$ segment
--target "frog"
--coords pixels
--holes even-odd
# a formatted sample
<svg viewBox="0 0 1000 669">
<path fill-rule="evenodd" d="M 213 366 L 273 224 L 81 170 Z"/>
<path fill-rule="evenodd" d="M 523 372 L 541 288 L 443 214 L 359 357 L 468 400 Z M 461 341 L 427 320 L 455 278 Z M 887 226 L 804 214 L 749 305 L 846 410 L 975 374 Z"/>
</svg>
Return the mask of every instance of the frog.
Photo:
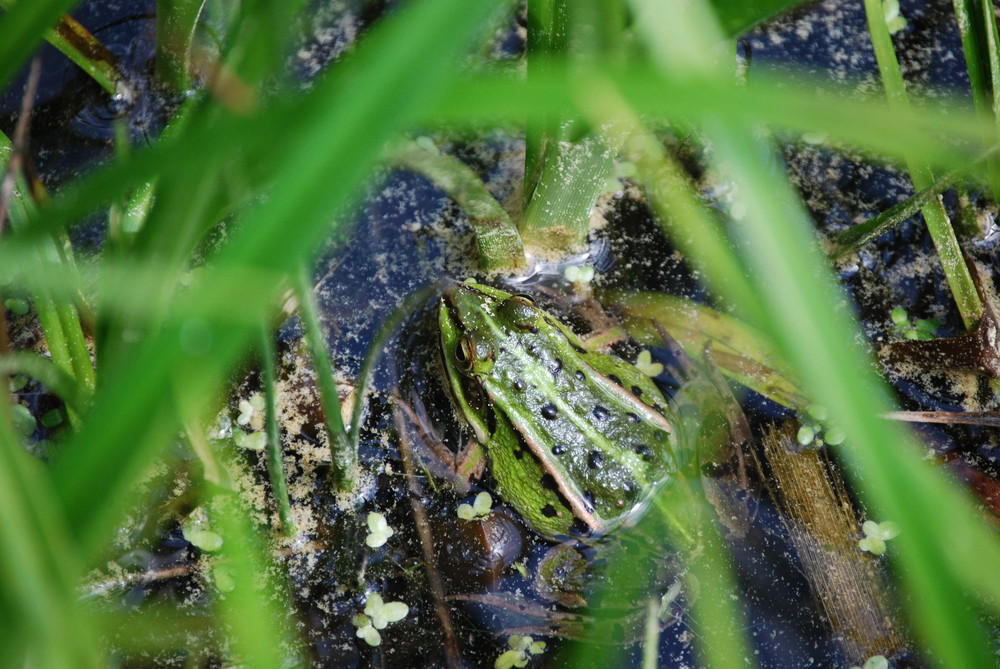
<svg viewBox="0 0 1000 669">
<path fill-rule="evenodd" d="M 541 536 L 555 540 L 576 537 L 599 537 L 638 520 L 659 488 L 667 484 L 687 464 L 670 403 L 649 376 L 615 353 L 589 350 L 577 334 L 525 294 L 511 293 L 470 279 L 445 288 L 438 309 L 441 352 L 448 385 L 459 413 L 486 452 L 499 495 Z"/>
</svg>

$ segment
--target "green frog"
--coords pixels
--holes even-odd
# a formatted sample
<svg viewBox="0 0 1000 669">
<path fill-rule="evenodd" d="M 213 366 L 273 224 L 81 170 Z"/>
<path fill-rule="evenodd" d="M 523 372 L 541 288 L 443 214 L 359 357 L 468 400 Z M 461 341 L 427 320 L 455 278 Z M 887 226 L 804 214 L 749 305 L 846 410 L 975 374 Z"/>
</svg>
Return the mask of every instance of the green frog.
<svg viewBox="0 0 1000 669">
<path fill-rule="evenodd" d="M 485 447 L 501 494 L 537 532 L 548 537 L 600 535 L 636 519 L 648 503 L 651 495 L 685 465 L 669 403 L 651 379 L 635 366 L 613 354 L 588 351 L 575 333 L 524 295 L 512 294 L 471 280 L 450 286 L 444 293 L 439 310 L 440 335 L 446 372 L 456 403 L 481 444 Z"/>
</svg>

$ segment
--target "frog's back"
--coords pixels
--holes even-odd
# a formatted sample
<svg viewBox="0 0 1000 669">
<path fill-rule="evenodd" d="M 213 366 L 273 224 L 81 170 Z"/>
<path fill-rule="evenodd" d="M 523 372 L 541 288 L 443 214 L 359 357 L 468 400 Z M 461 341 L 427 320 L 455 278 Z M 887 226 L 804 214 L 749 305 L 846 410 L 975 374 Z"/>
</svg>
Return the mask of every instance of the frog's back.
<svg viewBox="0 0 1000 669">
<path fill-rule="evenodd" d="M 507 406 L 524 446 L 538 462 L 537 468 L 526 468 L 523 462 L 506 463 L 502 453 L 491 452 L 496 476 L 503 486 L 534 487 L 551 490 L 585 527 L 598 532 L 621 525 L 645 501 L 654 488 L 674 472 L 672 427 L 664 415 L 669 412 L 668 403 L 651 380 L 626 361 L 610 355 L 585 352 L 552 323 L 542 321 L 535 332 L 512 332 L 508 344 L 497 348 L 495 366 L 483 384 L 493 404 Z M 547 518 L 553 516 L 553 507 L 543 509 Z M 560 522 L 564 511 L 556 505 Z"/>
</svg>

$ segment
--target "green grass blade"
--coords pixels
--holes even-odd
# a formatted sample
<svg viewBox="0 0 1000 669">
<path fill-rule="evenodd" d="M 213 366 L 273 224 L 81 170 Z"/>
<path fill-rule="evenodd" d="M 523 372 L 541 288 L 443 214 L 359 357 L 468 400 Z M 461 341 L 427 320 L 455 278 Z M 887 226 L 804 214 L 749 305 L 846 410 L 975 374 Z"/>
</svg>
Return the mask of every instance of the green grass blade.
<svg viewBox="0 0 1000 669">
<path fill-rule="evenodd" d="M 158 0 L 156 7 L 156 69 L 160 78 L 178 91 L 186 90 L 191 85 L 191 60 L 198 20 L 205 5 L 205 0 Z"/>
<path fill-rule="evenodd" d="M 948 173 L 935 181 L 929 188 L 922 190 L 871 218 L 836 235 L 830 253 L 831 257 L 839 257 L 850 253 L 881 236 L 918 212 L 954 184 L 956 176 L 952 173 Z"/>
<path fill-rule="evenodd" d="M 340 401 L 336 381 L 326 346 L 326 336 L 318 316 L 319 312 L 310 278 L 310 273 L 304 269 L 296 275 L 296 294 L 299 301 L 299 311 L 317 380 L 325 421 L 326 432 L 332 459 L 331 478 L 335 488 L 348 493 L 353 490 L 356 475 L 357 461 L 356 446 L 350 442 L 342 418 Z"/>
<path fill-rule="evenodd" d="M 527 3 L 527 75 L 529 79 L 544 73 L 548 64 L 565 51 L 569 37 L 569 0 L 533 0 Z M 523 194 L 525 207 L 529 203 L 541 172 L 547 152 L 560 137 L 558 115 L 528 118 L 526 126 L 525 163 Z"/>
<path fill-rule="evenodd" d="M 922 208 L 924 219 L 935 246 L 948 283 L 964 323 L 969 330 L 978 323 L 983 314 L 983 306 L 963 256 L 943 203 L 936 198 Z M 870 34 L 890 108 L 904 111 L 909 105 L 905 86 L 885 19 L 883 0 L 864 0 Z M 908 157 L 906 160 L 915 191 L 919 192 L 933 187 L 934 179 L 933 173 L 924 162 Z"/>
<path fill-rule="evenodd" d="M 303 666 L 298 647 L 289 627 L 288 616 L 281 604 L 287 599 L 277 570 L 273 565 L 259 536 L 249 524 L 247 514 L 240 508 L 239 501 L 235 497 L 224 500 L 221 512 L 213 515 L 213 521 L 218 521 L 223 540 L 222 553 L 224 559 L 216 568 L 224 568 L 232 578 L 235 587 L 218 600 L 218 608 L 227 625 L 237 663 L 250 669 L 271 669 L 290 666 Z"/>
<path fill-rule="evenodd" d="M 997 70 L 997 48 L 995 42 L 995 20 L 992 15 L 992 3 L 981 0 L 954 0 L 954 10 L 961 37 L 968 76 L 975 109 L 985 119 L 995 118 L 994 82 L 1000 82 Z M 994 200 L 1000 199 L 1000 157 L 993 156 L 988 159 Z"/>
<path fill-rule="evenodd" d="M 609 82 L 601 81 L 592 87 L 599 92 L 588 100 L 588 115 L 595 124 L 600 123 L 624 138 L 625 156 L 635 164 L 639 179 L 657 216 L 657 223 L 675 246 L 682 251 L 695 270 L 701 272 L 707 287 L 728 305 L 739 308 L 749 322 L 761 319 L 761 311 L 755 291 L 746 278 L 746 268 L 730 247 L 719 222 L 703 203 L 694 186 L 681 167 L 665 149 L 659 140 L 643 128 L 636 116 Z M 676 221 L 687 221 L 682 227 Z"/>
<path fill-rule="evenodd" d="M 122 87 L 126 85 L 126 78 L 121 69 L 117 58 L 92 34 L 70 16 L 64 15 L 53 29 L 46 32 L 45 39 L 64 54 L 105 90 L 110 95 L 116 95 L 123 92 Z"/>
<path fill-rule="evenodd" d="M 992 95 L 988 105 L 984 106 L 982 114 L 986 117 L 992 116 L 995 124 L 1000 128 L 1000 34 L 998 34 L 997 22 L 992 2 L 980 2 L 979 25 L 978 31 L 985 34 L 985 48 L 988 59 L 990 80 Z M 994 155 L 989 157 L 989 167 L 994 201 L 1000 201 L 1000 156 Z"/>
<path fill-rule="evenodd" d="M 997 143 L 995 126 L 959 105 L 930 108 L 892 109 L 883 101 L 857 98 L 850 87 L 831 86 L 802 75 L 809 83 L 793 82 L 779 75 L 758 72 L 748 86 L 733 86 L 732 76 L 713 71 L 698 73 L 682 71 L 657 72 L 638 64 L 626 70 L 606 70 L 598 67 L 558 68 L 553 65 L 548 71 L 520 82 L 504 74 L 484 74 L 464 79 L 442 96 L 423 121 L 433 126 L 448 124 L 451 128 L 536 116 L 564 114 L 576 107 L 581 97 L 591 94 L 591 86 L 610 79 L 631 108 L 641 117 L 663 118 L 696 126 L 708 108 L 717 119 L 739 123 L 754 123 L 795 133 L 814 133 L 889 160 L 900 160 L 908 156 L 976 178 L 976 171 L 969 169 L 977 158 Z"/>
<path fill-rule="evenodd" d="M 711 0 L 711 3 L 720 22 L 727 35 L 734 37 L 767 19 L 789 10 L 796 6 L 804 4 L 804 0 L 757 0 L 753 2 L 747 2 L 739 0 Z"/>
<path fill-rule="evenodd" d="M 55 27 L 45 31 L 44 38 L 84 71 L 108 93 L 112 95 L 119 93 L 119 86 L 125 82 L 125 77 L 119 66 L 117 58 L 80 24 L 68 15 L 62 15 L 59 20 L 53 23 Z M 17 5 L 16 0 L 0 0 L 0 9 L 9 11 Z"/>
<path fill-rule="evenodd" d="M 810 221 L 788 185 L 768 176 L 759 145 L 734 130 L 712 134 L 722 160 L 739 172 L 731 171 L 748 198 L 747 241 L 755 251 L 750 257 L 771 314 L 771 332 L 781 351 L 801 375 L 806 392 L 827 409 L 849 437 L 848 445 L 838 451 L 851 464 L 852 478 L 881 520 L 891 519 L 904 529 L 898 538 L 901 578 L 911 597 L 911 620 L 921 637 L 946 667 L 988 666 L 992 652 L 982 627 L 969 608 L 970 581 L 977 581 L 975 563 L 985 559 L 1000 559 L 1000 542 L 965 494 L 930 465 L 908 432 L 878 417 L 890 407 L 886 391 L 857 345 L 857 325 L 839 308 L 836 286 L 824 260 L 815 245 Z M 952 545 L 975 544 L 978 556 L 970 560 L 954 553 Z M 992 598 L 997 586 L 987 585 Z"/>
<path fill-rule="evenodd" d="M 858 342 L 857 326 L 838 304 L 841 298 L 825 259 L 817 248 L 811 221 L 788 183 L 773 173 L 767 149 L 754 137 L 752 128 L 715 120 L 707 131 L 718 161 L 738 185 L 747 213 L 739 230 L 768 316 L 766 327 L 782 354 L 798 371 L 808 395 L 827 407 L 848 436 L 851 446 L 838 450 L 849 463 L 853 479 L 881 520 L 891 518 L 903 528 L 898 540 L 901 579 L 910 594 L 910 613 L 914 627 L 939 661 L 950 667 L 988 666 L 993 654 L 981 623 L 970 610 L 969 594 L 984 587 L 990 592 L 979 595 L 996 603 L 997 583 L 975 585 L 978 562 L 1000 560 L 1000 542 L 964 493 L 930 466 L 908 432 L 878 417 L 889 405 L 887 391 L 875 376 Z M 675 29 L 699 36 L 705 49 L 710 48 L 718 37 L 717 27 L 700 16 L 692 16 L 672 2 L 672 17 L 688 19 L 655 26 L 659 40 Z M 674 63 L 662 58 L 659 65 L 668 71 Z M 975 558 L 971 551 L 952 548 L 975 545 Z"/>
<path fill-rule="evenodd" d="M 33 648 L 40 653 L 37 659 L 40 665 L 55 669 L 96 668 L 100 666 L 95 648 L 93 631 L 77 605 L 73 580 L 79 571 L 78 554 L 71 542 L 50 482 L 40 463 L 34 461 L 13 438 L 6 420 L 0 419 L 0 528 L 5 538 L 0 553 L 0 570 L 6 602 L 14 604 Z"/>
<path fill-rule="evenodd" d="M 263 326 L 258 331 L 257 346 L 266 403 L 266 415 L 265 419 L 267 438 L 265 449 L 268 474 L 272 492 L 278 511 L 282 533 L 286 536 L 294 536 L 295 526 L 292 515 L 284 470 L 283 453 L 278 421 L 276 368 L 277 363 L 271 331 Z"/>
<path fill-rule="evenodd" d="M 23 374 L 37 380 L 66 403 L 67 407 L 78 415 L 82 413 L 90 399 L 90 395 L 87 391 L 73 376 L 57 366 L 52 360 L 36 354 L 22 351 L 4 354 L 0 354 L 0 375 Z"/>
<path fill-rule="evenodd" d="M 75 0 L 23 0 L 0 15 L 0 85 L 5 85 L 23 63 L 34 51 L 44 32 L 56 24 L 62 15 L 76 4 Z"/>
</svg>

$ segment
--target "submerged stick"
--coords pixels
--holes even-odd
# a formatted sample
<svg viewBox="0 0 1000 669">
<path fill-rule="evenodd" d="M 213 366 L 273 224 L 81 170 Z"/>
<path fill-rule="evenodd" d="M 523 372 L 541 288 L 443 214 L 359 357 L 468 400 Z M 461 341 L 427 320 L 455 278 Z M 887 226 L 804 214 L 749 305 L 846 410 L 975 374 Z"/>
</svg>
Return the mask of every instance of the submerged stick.
<svg viewBox="0 0 1000 669">
<path fill-rule="evenodd" d="M 403 422 L 402 412 L 396 407 L 393 412 L 394 422 L 399 440 L 399 449 L 408 484 L 409 499 L 424 558 L 424 563 L 430 591 L 435 604 L 435 611 L 444 631 L 446 663 L 449 669 L 458 669 L 463 666 L 454 628 L 446 602 L 444 590 L 433 549 L 433 539 L 427 514 L 421 502 L 423 491 L 416 474 L 412 453 Z"/>
<path fill-rule="evenodd" d="M 776 484 L 770 491 L 798 555 L 809 583 L 833 632 L 837 635 L 847 659 L 854 664 L 863 664 L 867 658 L 877 655 L 891 656 L 905 645 L 896 630 L 888 604 L 890 600 L 886 585 L 872 557 L 858 548 L 856 537 L 861 524 L 838 473 L 827 466 L 818 450 L 795 451 L 799 449 L 793 425 L 789 423 L 771 431 L 761 440 Z"/>
</svg>

